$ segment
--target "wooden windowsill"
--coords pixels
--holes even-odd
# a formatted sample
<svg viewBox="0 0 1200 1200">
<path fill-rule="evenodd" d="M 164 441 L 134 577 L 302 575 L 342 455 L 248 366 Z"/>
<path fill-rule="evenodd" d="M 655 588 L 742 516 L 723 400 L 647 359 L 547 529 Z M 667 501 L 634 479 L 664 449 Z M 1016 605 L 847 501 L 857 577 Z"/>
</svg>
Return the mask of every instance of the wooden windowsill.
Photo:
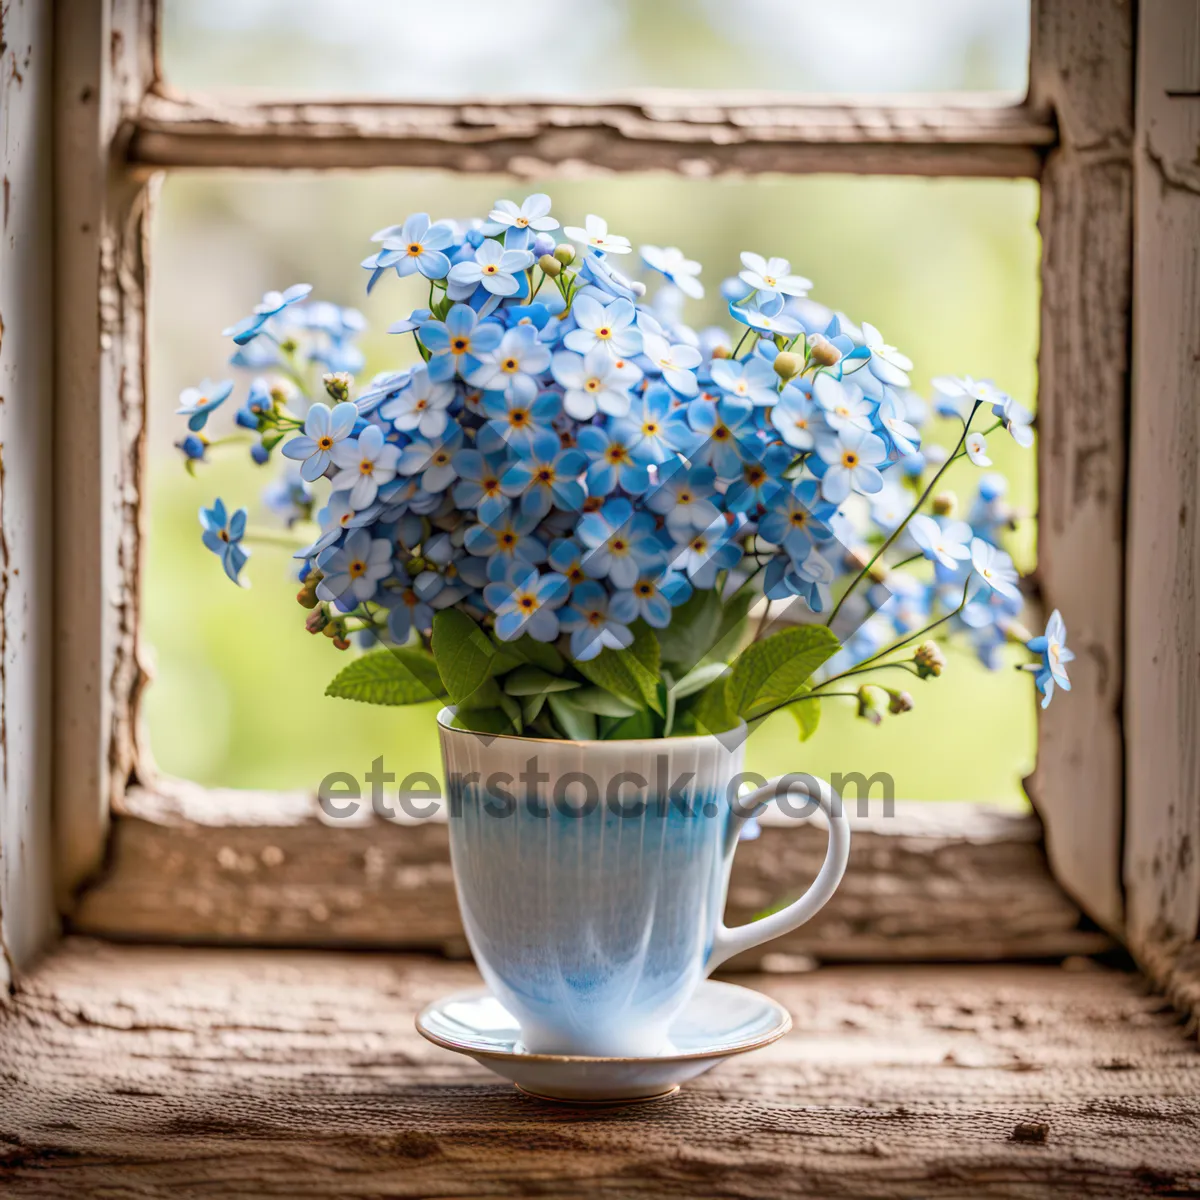
<svg viewBox="0 0 1200 1200">
<path fill-rule="evenodd" d="M 413 1013 L 434 996 L 476 981 L 472 965 L 418 956 L 295 951 L 120 947 L 71 938 L 41 965 L 0 1013 L 0 1192 L 7 1196 L 423 1196 L 555 1195 L 724 1196 L 1121 1197 L 1195 1194 L 1200 1187 L 1200 1056 L 1168 1006 L 1137 977 L 1078 959 L 1061 966 L 836 966 L 798 975 L 741 976 L 788 1005 L 795 1030 L 766 1050 L 733 1059 L 662 1104 L 596 1113 L 526 1099 L 473 1063 L 425 1043 L 412 1028 Z"/>
</svg>

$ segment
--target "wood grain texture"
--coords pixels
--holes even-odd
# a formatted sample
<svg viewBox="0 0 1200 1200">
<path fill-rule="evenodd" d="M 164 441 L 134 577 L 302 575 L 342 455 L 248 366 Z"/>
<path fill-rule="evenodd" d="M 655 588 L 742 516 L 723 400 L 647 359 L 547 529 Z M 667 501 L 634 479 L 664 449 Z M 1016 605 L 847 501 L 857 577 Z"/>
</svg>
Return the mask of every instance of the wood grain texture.
<svg viewBox="0 0 1200 1200">
<path fill-rule="evenodd" d="M 1030 1200 L 1195 1195 L 1200 1187 L 1200 1054 L 1181 1036 L 1175 1015 L 1135 977 L 1094 967 L 1073 972 L 1049 967 L 832 967 L 799 976 L 748 979 L 791 1009 L 796 1027 L 773 1047 L 732 1060 L 660 1104 L 599 1112 L 556 1107 L 522 1097 L 474 1063 L 423 1042 L 412 1027 L 413 1013 L 434 997 L 477 981 L 471 966 L 403 956 L 104 947 L 72 940 L 27 983 L 0 1018 L 0 1189 L 6 1197 L 438 1197 L 491 1196 L 604 1197 L 940 1198 Z"/>
<path fill-rule="evenodd" d="M 1145 0 L 1139 6 L 1137 130 L 1134 161 L 1136 182 L 1134 364 L 1131 440 L 1126 688 L 1127 788 L 1125 875 L 1130 943 L 1141 956 L 1168 959 L 1194 944 L 1200 924 L 1200 161 L 1200 4 Z"/>
<path fill-rule="evenodd" d="M 780 96 L 744 97 L 663 92 L 592 103 L 470 100 L 458 103 L 302 103 L 222 104 L 159 94 L 147 96 L 130 128 L 129 161 L 141 167 L 238 167 L 285 169 L 416 167 L 510 173 L 518 176 L 575 175 L 592 171 L 672 170 L 699 177 L 727 173 L 830 171 L 940 175 L 1037 176 L 1043 152 L 1056 138 L 1045 112 L 1025 106 L 1002 107 L 980 103 L 882 105 L 877 102 L 804 105 Z"/>
<path fill-rule="evenodd" d="M 1078 657 L 1072 665 L 1073 692 L 1040 716 L 1037 768 L 1029 788 L 1045 824 L 1048 854 L 1056 876 L 1094 919 L 1116 932 L 1122 927 L 1121 852 L 1123 788 L 1124 541 L 1132 249 L 1132 0 L 1041 0 L 1035 5 L 1030 85 L 1032 101 L 1054 108 L 1061 140 L 1045 160 L 1039 221 L 1043 250 L 1038 416 L 1038 574 L 1046 613 L 1060 609 Z"/>
<path fill-rule="evenodd" d="M 59 892 L 63 898 L 97 866 L 103 856 L 111 803 L 123 792 L 135 761 L 136 700 L 143 676 L 137 660 L 141 541 L 139 528 L 145 433 L 145 317 L 147 188 L 114 167 L 114 145 L 124 114 L 134 107 L 153 78 L 152 0 L 66 0 L 56 7 L 56 123 L 54 150 L 57 180 L 55 280 L 56 298 L 56 552 L 55 817 Z"/>
<path fill-rule="evenodd" d="M 430 820 L 404 825 L 382 820 L 329 821 L 306 796 L 207 790 L 165 781 L 158 791 L 132 789 L 115 818 L 107 873 L 80 898 L 70 918 L 74 929 L 110 937 L 290 945 L 332 944 L 446 949 L 463 956 L 466 947 L 455 901 L 446 823 Z M 811 923 L 734 964 L 744 966 L 766 955 L 806 954 L 828 961 L 864 959 L 994 959 L 1051 957 L 1096 951 L 1109 943 L 1105 935 L 1081 929 L 1080 910 L 1050 878 L 1040 845 L 1040 827 L 1034 817 L 960 804 L 897 804 L 895 816 L 852 817 L 855 829 L 848 872 L 835 898 Z M 757 840 L 742 843 L 735 858 L 727 919 L 736 924 L 799 893 L 818 871 L 826 850 L 824 831 L 771 815 Z"/>
<path fill-rule="evenodd" d="M 0 992 L 13 973 L 29 963 L 53 932 L 56 921 L 51 880 L 50 773 L 51 701 L 47 668 L 52 644 L 51 614 L 47 600 L 53 581 L 51 534 L 54 479 L 51 445 L 53 403 L 52 218 L 53 199 L 51 165 L 44 148 L 52 134 L 52 71 L 51 4 L 47 1 L 5 7 L 0 66 L 0 554 Z"/>
</svg>

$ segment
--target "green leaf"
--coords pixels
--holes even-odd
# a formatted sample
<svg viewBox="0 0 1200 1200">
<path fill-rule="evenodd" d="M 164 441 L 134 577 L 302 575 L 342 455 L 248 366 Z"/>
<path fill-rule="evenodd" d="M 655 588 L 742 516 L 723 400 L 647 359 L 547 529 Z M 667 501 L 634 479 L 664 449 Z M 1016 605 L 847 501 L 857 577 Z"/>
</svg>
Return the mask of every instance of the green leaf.
<svg viewBox="0 0 1200 1200">
<path fill-rule="evenodd" d="M 577 681 L 557 677 L 531 664 L 526 664 L 511 671 L 503 680 L 503 689 L 509 696 L 531 696 L 539 693 L 569 691 L 582 687 Z"/>
<path fill-rule="evenodd" d="M 456 710 L 452 725 L 456 728 L 487 734 L 513 734 L 514 730 L 512 721 L 507 714 L 498 708 L 478 707 L 480 708 L 461 708 Z"/>
<path fill-rule="evenodd" d="M 592 686 L 583 688 L 570 694 L 569 701 L 575 708 L 601 716 L 617 718 L 629 717 L 640 711 L 642 707 L 599 687 Z"/>
<path fill-rule="evenodd" d="M 448 608 L 435 613 L 433 619 L 432 647 L 437 668 L 445 689 L 454 705 L 463 705 L 493 673 L 493 662 L 496 652 L 487 636 L 474 620 L 458 609 Z M 468 707 L 482 707 L 477 704 Z"/>
<path fill-rule="evenodd" d="M 654 718 L 648 709 L 642 709 L 635 714 L 619 721 L 605 732 L 605 740 L 620 740 L 643 739 L 654 737 L 656 732 Z"/>
<path fill-rule="evenodd" d="M 526 697 L 521 703 L 522 719 L 526 725 L 531 725 L 536 721 L 542 710 L 547 698 L 547 692 L 543 692 Z"/>
<path fill-rule="evenodd" d="M 732 710 L 742 717 L 749 720 L 785 703 L 794 696 L 810 677 L 840 646 L 837 636 L 825 625 L 806 625 L 787 629 L 748 646 L 737 656 L 729 681 L 729 700 Z"/>
<path fill-rule="evenodd" d="M 597 733 L 596 717 L 592 714 L 575 707 L 568 696 L 558 693 L 547 695 L 547 703 L 559 727 L 568 739 L 578 741 L 591 741 L 596 739 Z"/>
<path fill-rule="evenodd" d="M 700 691 L 729 670 L 728 665 L 722 661 L 699 665 L 671 686 L 670 691 L 677 702 Z"/>
<path fill-rule="evenodd" d="M 819 725 L 821 712 L 821 703 L 819 695 L 808 699 L 802 699 L 788 706 L 788 711 L 792 713 L 798 726 L 799 740 L 803 742 L 809 740 L 816 731 Z"/>
<path fill-rule="evenodd" d="M 511 642 L 495 642 L 500 653 L 519 662 L 531 664 L 555 676 L 562 676 L 567 666 L 561 654 L 551 644 L 539 642 L 526 634 Z"/>
<path fill-rule="evenodd" d="M 703 734 L 719 734 L 736 727 L 739 717 L 730 700 L 730 673 L 725 673 L 713 681 L 697 695 L 696 701 L 688 711 L 697 732 Z"/>
<path fill-rule="evenodd" d="M 661 716 L 665 710 L 660 692 L 660 654 L 658 642 L 653 633 L 642 621 L 633 626 L 634 640 L 630 647 L 620 651 L 605 648 L 594 659 L 575 663 L 576 669 L 592 683 L 628 701 L 639 709 L 647 705 Z"/>
<path fill-rule="evenodd" d="M 421 651 L 405 648 L 375 650 L 355 659 L 342 669 L 326 688 L 325 695 L 379 705 L 405 705 L 427 702 L 444 695 L 441 681 L 432 658 Z"/>
<path fill-rule="evenodd" d="M 680 676 L 684 675 L 707 654 L 718 638 L 722 614 L 721 600 L 716 590 L 695 590 L 687 601 L 672 611 L 670 625 L 657 632 L 663 662 L 670 664 Z"/>
<path fill-rule="evenodd" d="M 720 621 L 712 642 L 701 657 L 718 661 L 729 661 L 735 652 L 744 634 L 748 611 L 756 598 L 753 588 L 747 588 L 723 602 Z"/>
</svg>

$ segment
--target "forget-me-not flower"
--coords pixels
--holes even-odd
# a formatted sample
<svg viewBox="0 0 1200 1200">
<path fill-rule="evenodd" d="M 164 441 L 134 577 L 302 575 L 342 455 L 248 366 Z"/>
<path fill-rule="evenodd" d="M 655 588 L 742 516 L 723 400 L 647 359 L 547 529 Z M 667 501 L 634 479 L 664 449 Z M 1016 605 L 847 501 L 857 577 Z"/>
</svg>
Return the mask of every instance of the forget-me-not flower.
<svg viewBox="0 0 1200 1200">
<path fill-rule="evenodd" d="M 349 437 L 359 417 L 358 409 L 353 402 L 341 402 L 332 409 L 320 401 L 311 406 L 305 420 L 303 435 L 291 439 L 281 448 L 284 457 L 301 462 L 301 477 L 309 483 L 323 476 L 333 461 L 333 452 L 337 445 Z"/>
<path fill-rule="evenodd" d="M 576 421 L 590 421 L 599 412 L 615 417 L 626 416 L 631 404 L 630 388 L 642 378 L 642 371 L 631 362 L 614 358 L 605 346 L 596 343 L 584 356 L 568 349 L 553 354 L 551 369 L 555 380 L 564 388 L 563 411 Z"/>
<path fill-rule="evenodd" d="M 622 650 L 633 643 L 633 632 L 612 611 L 609 594 L 601 584 L 588 580 L 577 585 L 571 592 L 570 603 L 560 614 L 560 626 L 571 633 L 570 645 L 572 658 L 578 661 L 587 661 L 597 656 L 603 649 Z"/>
<path fill-rule="evenodd" d="M 227 380 L 217 383 L 206 379 L 197 387 L 185 388 L 180 395 L 180 406 L 176 411 L 176 415 L 188 416 L 187 426 L 189 430 L 195 433 L 203 429 L 210 414 L 224 402 L 232 392 L 234 385 L 233 380 Z"/>
<path fill-rule="evenodd" d="M 756 290 L 764 299 L 781 295 L 805 297 L 812 286 L 812 282 L 804 277 L 793 274 L 788 260 L 777 257 L 767 258 L 752 252 L 744 252 L 740 255 L 744 270 L 739 272 L 739 278 L 750 288 Z"/>
<path fill-rule="evenodd" d="M 250 555 L 250 551 L 242 546 L 247 520 L 247 510 L 241 507 L 229 515 L 222 499 L 216 498 L 211 508 L 200 508 L 199 517 L 203 531 L 202 538 L 203 544 L 220 559 L 226 575 L 235 583 L 240 583 L 239 575 Z"/>
<path fill-rule="evenodd" d="M 628 238 L 609 233 L 607 221 L 593 213 L 586 216 L 585 227 L 570 226 L 564 227 L 564 232 L 568 238 L 585 243 L 590 250 L 621 254 L 630 253 L 632 248 Z"/>
<path fill-rule="evenodd" d="M 1066 671 L 1066 664 L 1074 660 L 1075 654 L 1066 647 L 1067 631 L 1059 610 L 1055 609 L 1047 622 L 1044 633 L 1031 639 L 1027 644 L 1027 649 L 1042 656 L 1042 664 L 1030 664 L 1027 669 L 1037 672 L 1035 683 L 1043 698 L 1041 704 L 1043 709 L 1049 705 L 1056 685 L 1066 691 L 1071 690 L 1071 684 Z"/>
<path fill-rule="evenodd" d="M 480 320 L 477 313 L 468 304 L 456 303 L 450 309 L 444 321 L 427 320 L 418 327 L 418 335 L 422 344 L 431 355 L 426 368 L 431 379 L 438 382 L 451 380 L 459 372 L 465 378 L 478 364 L 479 358 L 495 350 L 504 334 L 503 326 L 494 321 Z"/>
<path fill-rule="evenodd" d="M 702 269 L 700 263 L 690 259 L 677 247 L 662 248 L 650 245 L 642 245 L 640 249 L 640 254 L 644 262 L 652 269 L 660 273 L 686 295 L 699 300 L 704 297 L 704 288 L 698 277 Z"/>
<path fill-rule="evenodd" d="M 336 490 L 348 490 L 350 503 L 357 508 L 366 508 L 374 501 L 380 486 L 392 480 L 396 475 L 399 450 L 397 446 L 385 442 L 383 431 L 374 425 L 365 428 L 357 438 L 349 438 L 335 444 L 331 452 L 334 464 L 341 469 L 332 479 L 332 487 Z"/>
<path fill-rule="evenodd" d="M 506 250 L 496 239 L 485 239 L 475 251 L 472 258 L 455 263 L 449 270 L 448 280 L 458 294 L 451 294 L 451 299 L 466 299 L 479 284 L 494 297 L 511 297 L 522 291 L 523 281 L 519 282 L 516 276 L 533 265 L 534 258 L 531 252 L 523 249 Z"/>
</svg>

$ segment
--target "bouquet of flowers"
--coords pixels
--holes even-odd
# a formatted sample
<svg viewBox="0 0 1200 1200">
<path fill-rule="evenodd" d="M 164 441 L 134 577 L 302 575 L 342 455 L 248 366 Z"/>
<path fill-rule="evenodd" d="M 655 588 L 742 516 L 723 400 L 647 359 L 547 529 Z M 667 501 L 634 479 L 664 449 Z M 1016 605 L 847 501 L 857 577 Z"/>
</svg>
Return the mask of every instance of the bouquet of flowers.
<svg viewBox="0 0 1200 1200">
<path fill-rule="evenodd" d="M 676 248 L 640 247 L 641 262 L 658 284 L 654 295 L 619 269 L 633 247 L 596 215 L 561 230 L 546 195 L 499 201 L 486 219 L 433 221 L 421 212 L 375 234 L 368 291 L 392 271 L 428 284 L 428 301 L 389 330 L 415 339 L 416 363 L 358 385 L 360 313 L 310 299 L 306 284 L 267 294 L 249 317 L 225 331 L 237 346 L 231 362 L 253 375 L 235 422 L 252 433 L 251 457 L 265 464 L 277 448 L 291 465 L 265 499 L 298 533 L 315 522 L 312 539 L 295 552 L 308 629 L 345 651 L 355 637 L 365 648 L 330 684 L 329 695 L 395 705 L 447 696 L 461 726 L 483 732 L 584 740 L 718 733 L 788 707 L 805 738 L 815 729 L 823 697 L 848 696 L 870 721 L 913 707 L 895 672 L 936 678 L 945 662 L 934 635 L 962 631 L 993 667 L 1006 640 L 1027 645 L 1043 704 L 1068 683 L 1064 625 L 1056 611 L 1039 638 L 1022 628 L 1019 577 L 1000 541 L 1016 520 L 987 452 L 995 433 L 1032 445 L 1031 413 L 986 380 L 935 378 L 935 411 L 962 424 L 953 450 L 921 442 L 928 406 L 909 389 L 912 363 L 867 322 L 857 325 L 808 298 L 809 284 L 784 259 L 743 252 L 740 272 L 720 285 L 737 338 L 720 328 L 692 329 L 682 319 L 687 297 L 702 298 L 701 267 Z M 204 542 L 237 583 L 249 557 L 247 514 L 217 501 L 200 513 Z M 179 444 L 191 471 L 211 453 L 205 423 L 235 384 L 206 382 L 180 398 L 190 432 Z M 957 498 L 937 488 L 948 466 L 964 457 L 980 469 L 976 495 L 960 516 Z"/>
</svg>

